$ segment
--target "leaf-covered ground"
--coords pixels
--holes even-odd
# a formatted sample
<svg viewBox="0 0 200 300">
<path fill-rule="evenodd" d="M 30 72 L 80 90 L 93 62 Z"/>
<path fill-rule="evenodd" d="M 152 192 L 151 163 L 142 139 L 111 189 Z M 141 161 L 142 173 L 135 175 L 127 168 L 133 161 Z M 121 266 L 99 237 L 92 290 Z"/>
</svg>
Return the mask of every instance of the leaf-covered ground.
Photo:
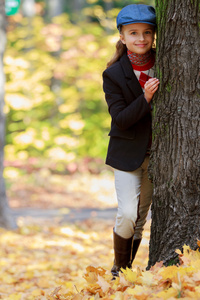
<svg viewBox="0 0 200 300">
<path fill-rule="evenodd" d="M 0 234 L 0 245 L 1 243 L 0 256 L 0 299 L 9 299 L 72 299 L 76 294 L 80 296 L 81 291 L 86 288 L 86 294 L 88 289 L 97 293 L 99 292 L 95 285 L 90 286 L 84 278 L 87 267 L 91 266 L 105 269 L 109 275 L 113 260 L 112 239 L 112 231 L 113 221 L 97 220 L 89 220 L 72 224 L 58 224 L 52 220 L 40 222 L 40 224 L 36 224 L 33 220 L 25 222 L 22 217 L 19 221 L 20 228 L 14 231 L 8 231 L 1 229 Z M 145 237 L 141 249 L 136 261 L 136 264 L 143 269 L 146 265 L 147 261 L 149 230 L 146 226 Z M 64 297 L 48 297 L 55 289 L 58 290 L 60 286 L 62 288 L 58 293 Z M 92 285 L 96 279 L 91 275 Z M 90 292 L 85 299 L 89 298 Z M 105 280 L 103 275 L 101 280 Z M 109 278 L 110 285 L 112 283 Z"/>
<path fill-rule="evenodd" d="M 181 265 L 177 266 L 163 267 L 160 262 L 149 271 L 145 270 L 148 259 L 148 249 L 150 221 L 146 224 L 142 243 L 134 263 L 133 270 L 125 270 L 117 280 L 113 281 L 110 272 L 113 260 L 112 237 L 113 219 L 104 220 L 92 218 L 84 221 L 67 224 L 59 223 L 57 219 L 44 219 L 40 221 L 23 216 L 18 219 L 19 228 L 13 231 L 0 230 L 0 299 L 11 300 L 46 300 L 67 299 L 71 300 L 88 299 L 174 299 L 200 299 L 200 253 L 192 251 L 185 245 L 184 254 L 179 253 Z M 98 200 L 98 195 L 106 193 L 104 200 L 113 197 L 113 185 L 111 177 L 105 179 L 104 175 L 100 177 L 88 175 L 69 179 L 72 183 L 76 183 L 72 189 L 72 198 L 76 190 L 83 194 L 82 200 L 88 208 L 91 201 L 87 202 L 87 195 L 92 197 L 97 206 L 107 207 L 105 202 Z M 16 185 L 10 185 L 10 204 L 17 203 L 20 207 L 20 197 L 13 193 L 14 201 L 11 194 L 13 190 L 17 189 Z M 56 194 L 55 188 L 61 187 L 61 182 L 50 189 Z M 41 210 L 48 207 L 46 199 L 45 205 L 41 200 Z M 18 180 L 18 192 L 24 181 Z M 26 195 L 26 187 L 34 186 L 27 183 L 23 191 Z M 46 191 L 45 184 L 39 186 Z M 49 202 L 51 209 L 53 205 L 49 197 Z M 59 207 L 59 195 L 56 207 Z M 38 208 L 40 202 L 36 200 Z M 42 199 L 42 192 L 39 197 Z M 23 203 L 25 207 L 25 198 Z M 110 193 L 108 187 L 110 185 Z M 64 207 L 64 199 L 62 201 Z"/>
</svg>

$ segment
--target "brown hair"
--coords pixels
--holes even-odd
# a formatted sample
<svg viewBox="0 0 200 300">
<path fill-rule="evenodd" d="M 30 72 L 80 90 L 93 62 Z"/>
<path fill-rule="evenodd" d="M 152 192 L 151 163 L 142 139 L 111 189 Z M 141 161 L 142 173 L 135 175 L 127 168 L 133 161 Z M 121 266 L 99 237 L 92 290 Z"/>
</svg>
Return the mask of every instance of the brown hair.
<svg viewBox="0 0 200 300">
<path fill-rule="evenodd" d="M 123 42 L 119 39 L 117 43 L 116 44 L 116 51 L 114 55 L 111 60 L 107 63 L 107 67 L 109 67 L 117 61 L 122 57 L 125 52 L 126 54 L 127 49 L 126 45 L 122 43 Z"/>
</svg>

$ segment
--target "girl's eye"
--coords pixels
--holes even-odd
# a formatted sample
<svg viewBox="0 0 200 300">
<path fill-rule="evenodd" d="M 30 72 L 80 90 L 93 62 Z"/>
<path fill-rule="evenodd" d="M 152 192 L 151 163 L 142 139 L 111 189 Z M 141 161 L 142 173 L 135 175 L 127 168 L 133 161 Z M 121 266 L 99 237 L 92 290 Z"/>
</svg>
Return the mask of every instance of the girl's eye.
<svg viewBox="0 0 200 300">
<path fill-rule="evenodd" d="M 131 32 L 132 35 L 136 35 L 136 32 Z"/>
<path fill-rule="evenodd" d="M 151 34 L 151 31 L 147 31 L 144 33 L 148 34 Z"/>
</svg>

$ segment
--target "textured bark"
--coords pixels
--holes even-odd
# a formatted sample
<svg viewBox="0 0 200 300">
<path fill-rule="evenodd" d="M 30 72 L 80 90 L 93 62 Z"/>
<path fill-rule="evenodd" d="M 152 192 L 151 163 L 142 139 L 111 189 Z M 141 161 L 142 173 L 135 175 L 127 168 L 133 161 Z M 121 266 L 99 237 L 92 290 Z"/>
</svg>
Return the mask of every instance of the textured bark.
<svg viewBox="0 0 200 300">
<path fill-rule="evenodd" d="M 188 245 L 193 249 L 197 249 L 197 239 L 200 239 L 200 139 L 199 135 L 200 129 L 200 115 L 199 111 L 200 97 L 199 65 L 200 61 L 199 12 L 199 0 L 156 0 L 157 21 L 158 25 L 157 42 L 157 53 L 156 68 L 157 76 L 160 80 L 160 85 L 159 90 L 154 100 L 153 123 L 153 141 L 151 159 L 150 172 L 153 176 L 154 188 L 152 211 L 152 219 L 149 260 L 148 269 L 158 261 L 163 261 L 168 264 L 176 261 L 175 249 L 181 249 L 184 244 Z"/>
<path fill-rule="evenodd" d="M 5 118 L 3 110 L 4 104 L 4 83 L 3 60 L 3 55 L 5 48 L 6 41 L 5 18 L 5 10 L 4 1 L 0 0 L 0 42 L 1 40 L 0 47 L 0 226 L 3 227 L 11 229 L 16 227 L 16 225 L 15 221 L 12 216 L 8 205 L 6 194 L 5 185 L 3 175 L 4 148 L 5 126 Z"/>
</svg>

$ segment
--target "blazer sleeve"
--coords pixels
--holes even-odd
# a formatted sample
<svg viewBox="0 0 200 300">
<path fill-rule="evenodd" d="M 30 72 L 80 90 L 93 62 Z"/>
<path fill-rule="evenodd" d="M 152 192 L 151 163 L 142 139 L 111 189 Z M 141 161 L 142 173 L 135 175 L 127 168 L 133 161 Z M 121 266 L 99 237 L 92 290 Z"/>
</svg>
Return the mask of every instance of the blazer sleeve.
<svg viewBox="0 0 200 300">
<path fill-rule="evenodd" d="M 150 113 L 151 109 L 144 96 L 144 94 L 142 94 L 138 97 L 134 99 L 133 95 L 133 100 L 130 104 L 129 102 L 124 96 L 122 87 L 119 84 L 110 73 L 106 69 L 103 73 L 103 89 L 105 93 L 105 97 L 108 105 L 108 109 L 113 121 L 119 129 L 123 130 L 127 129 L 136 123 L 143 118 L 146 114 Z"/>
</svg>

